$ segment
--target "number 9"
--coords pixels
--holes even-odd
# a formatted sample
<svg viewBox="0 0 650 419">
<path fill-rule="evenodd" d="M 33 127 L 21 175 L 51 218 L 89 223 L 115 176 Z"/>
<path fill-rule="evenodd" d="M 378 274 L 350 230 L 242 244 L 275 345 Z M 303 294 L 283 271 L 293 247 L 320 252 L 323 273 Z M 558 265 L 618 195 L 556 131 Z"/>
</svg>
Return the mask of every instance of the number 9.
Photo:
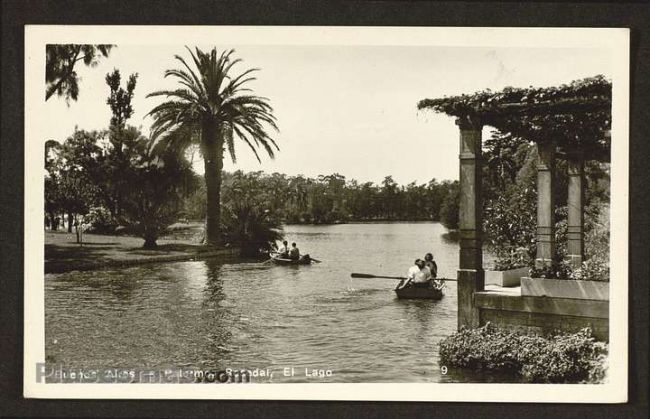
<svg viewBox="0 0 650 419">
<path fill-rule="evenodd" d="M 442 375 L 446 375 L 448 371 L 448 368 L 446 366 L 442 366 L 441 369 L 441 371 Z"/>
</svg>

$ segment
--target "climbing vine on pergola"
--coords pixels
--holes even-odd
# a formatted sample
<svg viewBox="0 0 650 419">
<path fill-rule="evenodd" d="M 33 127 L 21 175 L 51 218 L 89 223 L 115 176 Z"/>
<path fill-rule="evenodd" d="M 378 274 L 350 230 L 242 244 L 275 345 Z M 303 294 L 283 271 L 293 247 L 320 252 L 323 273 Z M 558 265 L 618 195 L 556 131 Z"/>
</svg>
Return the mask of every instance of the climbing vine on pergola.
<svg viewBox="0 0 650 419">
<path fill-rule="evenodd" d="M 580 268 L 584 257 L 584 160 L 610 161 L 610 140 L 612 89 L 611 83 L 602 76 L 595 76 L 556 87 L 540 88 L 506 88 L 498 92 L 487 90 L 468 95 L 423 100 L 418 103 L 418 109 L 428 109 L 455 117 L 459 130 L 459 183 L 460 187 L 459 222 L 458 317 L 459 326 L 474 327 L 481 325 L 480 311 L 473 296 L 484 289 L 484 278 L 482 244 L 482 128 L 489 125 L 504 133 L 536 143 L 538 151 L 537 170 L 537 212 L 535 269 L 543 275 L 554 275 L 557 256 L 555 249 L 555 162 L 557 154 L 567 159 L 567 248 L 566 261 L 574 268 Z"/>
<path fill-rule="evenodd" d="M 418 104 L 419 110 L 427 109 L 459 118 L 480 126 L 491 126 L 502 132 L 538 143 L 555 142 L 560 152 L 568 153 L 579 150 L 583 152 L 587 160 L 609 161 L 610 151 L 610 140 L 606 133 L 611 129 L 611 113 L 612 85 L 603 75 L 593 77 L 574 81 L 567 85 L 543 88 L 516 88 L 508 87 L 498 92 L 487 90 L 467 95 L 421 100 Z"/>
</svg>

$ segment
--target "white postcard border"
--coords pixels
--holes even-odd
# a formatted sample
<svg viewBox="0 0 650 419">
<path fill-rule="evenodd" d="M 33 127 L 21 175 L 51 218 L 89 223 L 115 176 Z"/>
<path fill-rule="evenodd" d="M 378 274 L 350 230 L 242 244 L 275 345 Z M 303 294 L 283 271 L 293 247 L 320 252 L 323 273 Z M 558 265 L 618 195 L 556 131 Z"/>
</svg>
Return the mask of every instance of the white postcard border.
<svg viewBox="0 0 650 419">
<path fill-rule="evenodd" d="M 185 26 L 94 26 L 26 25 L 25 30 L 25 222 L 24 345 L 24 395 L 29 398 L 186 399 L 358 400 L 536 402 L 619 403 L 627 401 L 628 345 L 628 274 L 629 82 L 629 30 L 605 28 L 491 28 L 391 27 Z M 609 378 L 605 384 L 506 384 L 374 383 L 340 384 L 336 383 L 215 385 L 205 384 L 48 384 L 36 382 L 36 362 L 44 362 L 44 233 L 41 223 L 44 200 L 43 171 L 44 136 L 48 132 L 41 119 L 44 111 L 45 47 L 46 43 L 104 43 L 142 45 L 179 44 L 223 44 L 222 40 L 239 45 L 376 45 L 484 47 L 577 48 L 605 48 L 611 51 L 613 64 L 611 231 L 610 333 Z"/>
</svg>

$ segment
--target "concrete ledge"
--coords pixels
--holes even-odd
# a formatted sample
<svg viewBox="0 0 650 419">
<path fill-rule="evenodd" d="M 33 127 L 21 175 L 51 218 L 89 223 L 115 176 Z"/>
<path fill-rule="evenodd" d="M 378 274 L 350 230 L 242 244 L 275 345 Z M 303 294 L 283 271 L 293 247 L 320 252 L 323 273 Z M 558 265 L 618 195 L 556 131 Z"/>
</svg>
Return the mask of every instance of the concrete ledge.
<svg viewBox="0 0 650 419">
<path fill-rule="evenodd" d="M 609 302 L 596 300 L 584 300 L 565 298 L 522 296 L 507 295 L 502 293 L 494 293 L 487 291 L 474 293 L 474 303 L 476 307 L 482 310 L 498 310 L 519 312 L 548 314 L 565 316 L 609 319 Z"/>
<path fill-rule="evenodd" d="M 579 331 L 587 327 L 591 329 L 594 338 L 601 341 L 609 341 L 609 320 L 601 318 L 577 317 L 549 314 L 511 311 L 484 309 L 480 310 L 481 326 L 489 322 L 500 328 L 510 332 L 514 332 L 524 334 L 542 335 L 543 336 L 553 334 L 557 332 L 574 333 Z"/>
<path fill-rule="evenodd" d="M 541 278 L 529 278 L 525 277 L 521 279 L 521 292 L 522 296 L 553 297 L 559 298 L 589 300 L 594 300 L 609 301 L 609 282 L 588 281 L 580 280 L 564 280 Z"/>
<path fill-rule="evenodd" d="M 515 287 L 520 285 L 521 278 L 529 274 L 529 268 L 524 267 L 502 271 L 497 271 L 485 270 L 485 285 L 496 285 L 502 287 Z"/>
</svg>

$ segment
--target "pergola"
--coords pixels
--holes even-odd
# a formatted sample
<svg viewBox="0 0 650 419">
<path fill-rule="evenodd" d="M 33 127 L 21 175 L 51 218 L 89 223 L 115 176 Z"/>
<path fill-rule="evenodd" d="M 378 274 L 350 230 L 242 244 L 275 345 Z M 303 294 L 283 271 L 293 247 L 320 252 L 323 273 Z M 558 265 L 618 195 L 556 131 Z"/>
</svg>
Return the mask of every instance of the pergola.
<svg viewBox="0 0 650 419">
<path fill-rule="evenodd" d="M 460 131 L 460 207 L 459 218 L 460 240 L 460 259 L 458 275 L 458 326 L 478 327 L 478 311 L 473 305 L 473 293 L 484 290 L 484 273 L 482 263 L 482 214 L 481 171 L 482 126 L 491 126 L 502 132 L 534 142 L 538 148 L 539 160 L 537 168 L 537 230 L 536 267 L 551 266 L 555 255 L 554 185 L 555 157 L 565 158 L 568 163 L 568 259 L 573 266 L 581 266 L 584 254 L 583 234 L 584 218 L 584 161 L 589 160 L 609 161 L 610 149 L 611 103 L 612 92 L 611 83 L 601 76 L 574 81 L 568 85 L 546 88 L 507 88 L 499 92 L 483 91 L 468 95 L 423 100 L 418 103 L 418 109 L 428 109 L 455 117 Z"/>
</svg>

